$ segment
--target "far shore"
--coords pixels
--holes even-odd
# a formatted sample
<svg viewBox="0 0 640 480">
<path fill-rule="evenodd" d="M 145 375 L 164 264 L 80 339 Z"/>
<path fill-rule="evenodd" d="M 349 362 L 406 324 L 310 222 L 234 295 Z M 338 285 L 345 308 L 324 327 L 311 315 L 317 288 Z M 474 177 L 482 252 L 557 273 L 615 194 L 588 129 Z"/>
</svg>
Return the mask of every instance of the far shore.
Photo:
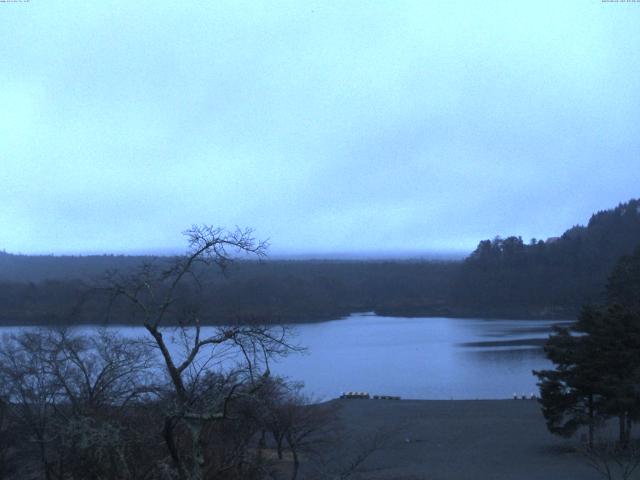
<svg viewBox="0 0 640 480">
<path fill-rule="evenodd" d="M 365 312 L 359 311 L 320 315 L 290 315 L 282 316 L 276 315 L 246 318 L 223 315 L 214 320 L 205 318 L 201 319 L 201 326 L 218 326 L 234 324 L 255 324 L 292 325 L 341 320 L 353 315 L 368 313 L 382 317 L 413 318 L 443 318 L 530 321 L 551 321 L 555 320 L 559 322 L 575 321 L 575 316 L 568 315 L 564 316 L 552 315 L 532 314 L 528 316 L 520 312 L 510 315 L 506 313 L 487 314 L 464 312 L 439 312 L 427 311 L 421 314 L 416 312 L 409 312 L 402 310 L 396 312 L 387 310 Z M 48 316 L 46 317 L 20 319 L 6 318 L 0 318 L 0 327 L 80 327 L 84 326 L 105 327 L 131 327 L 142 326 L 142 322 L 138 323 L 113 320 L 107 322 L 103 320 L 91 322 L 85 319 L 74 321 L 69 318 L 61 316 L 52 318 Z M 181 326 L 179 322 L 165 321 L 163 325 L 169 327 Z M 492 346 L 490 345 L 477 345 L 481 346 Z"/>
</svg>

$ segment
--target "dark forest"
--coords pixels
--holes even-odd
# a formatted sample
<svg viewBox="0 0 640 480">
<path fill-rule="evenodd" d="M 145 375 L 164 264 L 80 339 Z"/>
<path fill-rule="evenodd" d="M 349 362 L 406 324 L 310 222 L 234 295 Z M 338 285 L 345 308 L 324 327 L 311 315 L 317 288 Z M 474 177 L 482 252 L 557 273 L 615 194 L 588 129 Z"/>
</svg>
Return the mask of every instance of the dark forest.
<svg viewBox="0 0 640 480">
<path fill-rule="evenodd" d="M 204 323 L 216 324 L 241 321 L 294 322 L 338 318 L 353 312 L 372 311 L 384 315 L 413 316 L 479 316 L 513 318 L 574 318 L 583 304 L 597 303 L 602 300 L 607 277 L 618 258 L 632 252 L 640 243 L 640 200 L 631 200 L 614 208 L 594 213 L 586 226 L 573 226 L 559 237 L 527 241 L 515 236 L 482 241 L 464 261 L 385 261 L 275 260 L 234 262 L 223 274 L 216 272 L 208 276 L 207 293 L 202 307 Z M 159 260 L 152 257 L 107 255 L 99 256 L 29 256 L 1 253 L 0 258 L 0 307 L 2 324 L 29 324 L 128 323 L 125 313 L 104 308 L 104 300 L 96 288 L 107 271 L 131 271 L 141 265 Z"/>
</svg>

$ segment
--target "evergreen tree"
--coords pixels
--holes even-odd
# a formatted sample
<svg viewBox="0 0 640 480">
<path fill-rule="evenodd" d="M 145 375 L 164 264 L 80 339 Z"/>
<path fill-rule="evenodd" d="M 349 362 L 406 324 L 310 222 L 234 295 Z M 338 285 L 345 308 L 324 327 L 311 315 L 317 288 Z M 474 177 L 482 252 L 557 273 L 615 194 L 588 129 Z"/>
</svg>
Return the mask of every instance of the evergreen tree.
<svg viewBox="0 0 640 480">
<path fill-rule="evenodd" d="M 582 365 L 586 365 L 595 373 L 594 378 L 597 382 L 596 389 L 599 399 L 597 408 L 601 417 L 615 416 L 619 418 L 619 441 L 622 446 L 626 446 L 629 441 L 632 422 L 640 418 L 640 345 L 640 323 L 637 316 L 631 313 L 626 309 L 617 305 L 613 305 L 605 307 L 585 309 L 575 327 L 575 331 L 580 335 L 581 343 L 587 345 L 585 350 L 589 352 L 590 358 L 584 360 Z"/>
<path fill-rule="evenodd" d="M 553 370 L 533 371 L 539 380 L 542 410 L 549 431 L 560 436 L 571 437 L 581 426 L 587 426 L 589 431 L 589 446 L 593 444 L 595 424 L 603 418 L 597 410 L 600 399 L 599 388 L 601 378 L 595 355 L 596 345 L 583 336 L 573 335 L 568 328 L 557 328 L 545 346 L 545 354 L 557 367 Z"/>
<path fill-rule="evenodd" d="M 618 305 L 628 310 L 636 313 L 640 313 L 640 245 L 632 255 L 623 256 L 615 266 L 607 284 L 607 302 L 612 305 Z"/>
<path fill-rule="evenodd" d="M 539 379 L 542 409 L 550 432 L 570 437 L 580 426 L 589 425 L 589 440 L 592 445 L 594 427 L 598 422 L 610 417 L 617 417 L 619 421 L 619 443 L 624 447 L 629 443 L 631 427 L 634 422 L 640 419 L 640 309 L 638 305 L 640 290 L 640 249 L 632 256 L 622 257 L 614 269 L 608 283 L 607 296 L 610 303 L 605 306 L 583 308 L 578 321 L 571 329 L 558 329 L 549 339 L 545 347 L 545 353 L 555 366 L 554 370 L 534 371 Z"/>
</svg>

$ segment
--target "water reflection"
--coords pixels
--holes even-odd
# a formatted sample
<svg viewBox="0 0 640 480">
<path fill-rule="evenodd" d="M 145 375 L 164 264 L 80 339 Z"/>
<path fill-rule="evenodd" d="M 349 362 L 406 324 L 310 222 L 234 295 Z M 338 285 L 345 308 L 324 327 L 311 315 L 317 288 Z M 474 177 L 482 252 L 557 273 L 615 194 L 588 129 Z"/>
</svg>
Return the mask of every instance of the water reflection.
<svg viewBox="0 0 640 480">
<path fill-rule="evenodd" d="M 471 348 L 464 351 L 465 355 L 475 356 L 480 361 L 525 361 L 537 359 L 545 359 L 542 348 L 536 347 L 496 347 L 498 348 L 484 349 L 480 348 L 476 349 Z"/>
</svg>

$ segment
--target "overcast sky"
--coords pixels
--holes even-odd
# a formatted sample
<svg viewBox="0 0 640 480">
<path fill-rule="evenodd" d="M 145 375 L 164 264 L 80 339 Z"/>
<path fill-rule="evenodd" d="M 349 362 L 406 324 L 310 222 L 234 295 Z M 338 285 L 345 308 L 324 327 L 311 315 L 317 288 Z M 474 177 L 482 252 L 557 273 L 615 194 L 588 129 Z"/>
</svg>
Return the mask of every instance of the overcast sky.
<svg viewBox="0 0 640 480">
<path fill-rule="evenodd" d="M 0 3 L 0 250 L 25 253 L 156 252 L 183 249 L 182 231 L 193 223 L 254 227 L 259 238 L 270 238 L 272 254 L 392 252 L 414 253 L 444 250 L 472 250 L 480 239 L 513 234 L 541 238 L 557 235 L 575 223 L 586 223 L 591 213 L 640 195 L 640 3 L 603 3 L 599 0 L 498 2 L 388 1 L 197 2 L 193 1 L 31 1 L 27 3 Z"/>
</svg>

